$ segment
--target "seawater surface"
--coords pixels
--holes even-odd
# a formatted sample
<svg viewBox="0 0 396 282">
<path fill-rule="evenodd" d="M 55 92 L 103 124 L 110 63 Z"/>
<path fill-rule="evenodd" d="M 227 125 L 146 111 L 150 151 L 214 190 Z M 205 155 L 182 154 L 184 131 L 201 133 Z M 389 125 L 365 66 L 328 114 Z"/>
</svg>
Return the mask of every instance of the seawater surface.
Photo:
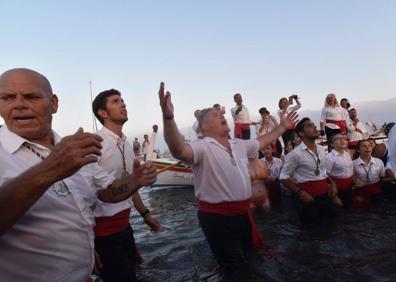
<svg viewBox="0 0 396 282">
<path fill-rule="evenodd" d="M 389 204 L 366 211 L 355 211 L 343 213 L 339 216 L 334 224 L 329 224 L 313 229 L 306 229 L 301 227 L 289 199 L 284 198 L 282 204 L 269 213 L 256 213 L 256 220 L 266 245 L 264 249 L 255 253 L 246 272 L 234 277 L 233 281 L 396 281 L 396 206 Z M 131 218 L 137 243 L 145 261 L 137 270 L 140 281 L 223 281 L 227 280 L 218 268 L 198 223 L 196 208 L 196 201 L 193 194 L 193 188 L 177 188 L 157 190 L 143 188 L 140 193 L 151 212 L 161 223 L 166 230 L 153 234 L 135 211 Z"/>
</svg>

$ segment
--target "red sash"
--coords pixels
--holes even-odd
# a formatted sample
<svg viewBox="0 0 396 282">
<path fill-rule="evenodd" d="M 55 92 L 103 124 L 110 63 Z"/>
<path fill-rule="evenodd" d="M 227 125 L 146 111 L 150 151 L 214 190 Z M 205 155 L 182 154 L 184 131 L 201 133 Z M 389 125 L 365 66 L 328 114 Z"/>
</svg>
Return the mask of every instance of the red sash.
<svg viewBox="0 0 396 282">
<path fill-rule="evenodd" d="M 361 187 L 361 190 L 364 196 L 368 196 L 368 197 L 380 194 L 382 190 L 381 184 L 382 183 L 378 182 L 376 183 L 375 183 Z"/>
<path fill-rule="evenodd" d="M 347 133 L 347 129 L 346 126 L 345 121 L 341 120 L 332 120 L 326 119 L 326 123 L 329 123 L 337 125 L 340 129 L 340 133 L 346 134 Z"/>
<path fill-rule="evenodd" d="M 250 206 L 251 202 L 251 199 L 240 201 L 228 202 L 216 203 L 214 204 L 201 201 L 198 201 L 198 210 L 204 212 L 213 213 L 228 216 L 236 216 L 246 214 L 248 214 L 251 225 L 252 237 L 253 243 L 253 247 L 257 248 L 263 246 L 263 241 L 258 230 L 252 214 Z"/>
<path fill-rule="evenodd" d="M 112 216 L 104 217 L 97 217 L 95 218 L 96 222 L 96 226 L 94 228 L 95 236 L 107 236 L 123 231 L 127 229 L 129 225 L 129 219 L 131 208 L 124 210 Z"/>
<path fill-rule="evenodd" d="M 329 186 L 325 178 L 322 180 L 314 181 L 310 181 L 301 183 L 297 183 L 297 186 L 301 189 L 303 190 L 311 196 L 314 197 L 320 196 L 325 194 L 329 192 Z"/>
<path fill-rule="evenodd" d="M 248 123 L 235 123 L 234 132 L 234 137 L 237 138 L 242 139 L 243 137 L 243 130 L 250 130 L 250 124 Z"/>
<path fill-rule="evenodd" d="M 351 189 L 353 180 L 353 178 L 352 176 L 348 178 L 340 178 L 332 176 L 331 178 L 333 179 L 336 185 L 338 190 L 347 190 Z"/>
</svg>

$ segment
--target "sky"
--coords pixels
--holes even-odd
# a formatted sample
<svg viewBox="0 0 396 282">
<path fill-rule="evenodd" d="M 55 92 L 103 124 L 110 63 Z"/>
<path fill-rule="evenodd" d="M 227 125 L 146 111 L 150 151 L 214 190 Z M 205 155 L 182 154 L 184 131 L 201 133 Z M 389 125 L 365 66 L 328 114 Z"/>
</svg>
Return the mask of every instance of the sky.
<svg viewBox="0 0 396 282">
<path fill-rule="evenodd" d="M 164 81 L 172 96 L 175 108 L 175 117 L 179 127 L 189 127 L 194 121 L 193 113 L 195 109 L 207 107 L 217 103 L 224 105 L 229 115 L 234 93 L 241 93 L 252 116 L 263 106 L 275 113 L 279 98 L 295 94 L 300 96 L 304 109 L 321 109 L 327 93 L 335 93 L 339 98 L 346 97 L 352 102 L 390 99 L 396 96 L 396 1 L 391 0 L 277 1 L 224 0 L 178 1 L 79 0 L 57 1 L 0 0 L 0 72 L 17 67 L 27 67 L 38 71 L 48 78 L 60 100 L 60 108 L 54 119 L 54 128 L 63 135 L 71 134 L 80 126 L 92 132 L 92 123 L 89 81 L 92 81 L 93 96 L 106 89 L 114 88 L 121 91 L 128 108 L 129 120 L 124 127 L 125 133 L 131 138 L 150 131 L 152 125 L 156 123 L 161 126 L 161 114 L 157 94 L 160 81 Z"/>
</svg>

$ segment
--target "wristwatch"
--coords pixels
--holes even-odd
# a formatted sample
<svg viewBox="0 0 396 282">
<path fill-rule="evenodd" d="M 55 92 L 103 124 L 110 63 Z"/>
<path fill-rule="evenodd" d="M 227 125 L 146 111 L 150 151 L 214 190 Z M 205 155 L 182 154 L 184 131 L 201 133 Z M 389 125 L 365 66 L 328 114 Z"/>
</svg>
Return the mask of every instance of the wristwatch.
<svg viewBox="0 0 396 282">
<path fill-rule="evenodd" d="M 150 213 L 149 209 L 145 209 L 142 213 L 141 211 L 140 214 L 143 218 L 149 214 Z"/>
</svg>

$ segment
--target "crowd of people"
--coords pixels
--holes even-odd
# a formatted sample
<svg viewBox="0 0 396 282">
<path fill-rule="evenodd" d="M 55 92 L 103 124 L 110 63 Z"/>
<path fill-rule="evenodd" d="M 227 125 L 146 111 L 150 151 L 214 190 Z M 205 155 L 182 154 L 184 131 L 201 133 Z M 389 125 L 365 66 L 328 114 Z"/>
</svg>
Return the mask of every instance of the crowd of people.
<svg viewBox="0 0 396 282">
<path fill-rule="evenodd" d="M 136 281 L 136 265 L 144 261 L 135 243 L 129 217 L 133 206 L 153 231 L 161 230 L 161 224 L 150 214 L 139 195 L 139 188 L 156 182 L 157 171 L 151 162 L 138 162 L 135 158 L 137 150 L 126 139 L 122 126 L 128 121 L 128 113 L 120 92 L 114 89 L 106 90 L 98 94 L 92 104 L 93 113 L 103 126 L 97 133 L 86 133 L 80 128 L 74 134 L 62 138 L 52 129 L 52 117 L 58 109 L 58 97 L 54 94 L 47 78 L 36 71 L 21 68 L 9 70 L 0 75 L 0 114 L 6 123 L 0 129 L 0 273 L 3 281 L 86 281 L 95 265 L 103 281 Z M 349 109 L 347 100 L 339 106 L 334 93 L 327 96 L 320 123 L 320 131 L 309 118 L 298 118 L 297 110 L 302 106 L 296 94 L 279 100 L 278 118 L 273 117 L 265 106 L 259 109 L 261 120 L 255 124 L 257 138 L 251 138 L 251 122 L 248 110 L 239 93 L 234 95 L 235 106 L 231 111 L 235 126 L 233 139 L 230 135 L 230 128 L 224 116 L 225 108 L 218 104 L 195 112 L 197 139 L 190 142 L 186 140 L 177 127 L 171 96 L 162 82 L 159 91 L 160 106 L 163 116 L 164 138 L 173 156 L 192 165 L 200 227 L 218 264 L 229 274 L 247 266 L 249 255 L 253 249 L 261 247 L 263 243 L 252 213 L 252 206 L 268 209 L 282 199 L 282 188 L 292 192 L 302 224 L 314 224 L 334 216 L 336 206 L 359 207 L 381 203 L 384 194 L 394 198 L 394 169 L 396 165 L 396 129 L 389 123 L 383 132 L 389 136 L 389 149 L 367 139 L 356 115 L 356 109 Z M 328 152 L 315 141 L 322 133 L 327 135 Z M 151 141 L 145 136 L 145 147 Z M 381 159 L 389 160 L 385 165 Z"/>
</svg>

